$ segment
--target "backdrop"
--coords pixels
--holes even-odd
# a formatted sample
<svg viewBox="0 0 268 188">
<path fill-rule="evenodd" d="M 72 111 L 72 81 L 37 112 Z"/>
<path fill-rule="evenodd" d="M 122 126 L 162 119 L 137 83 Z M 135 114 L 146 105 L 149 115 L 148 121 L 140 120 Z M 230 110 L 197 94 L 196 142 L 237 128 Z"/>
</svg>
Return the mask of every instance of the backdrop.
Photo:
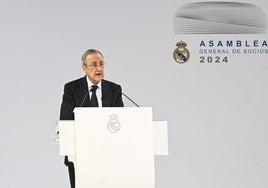
<svg viewBox="0 0 268 188">
<path fill-rule="evenodd" d="M 141 106 L 153 106 L 154 120 L 168 120 L 169 148 L 169 156 L 159 156 L 155 157 L 156 173 L 156 188 L 238 188 L 266 188 L 268 184 L 268 131 L 267 124 L 268 88 L 267 81 L 268 77 L 266 20 L 268 4 L 265 0 L 243 1 L 238 2 L 251 4 L 252 12 L 248 11 L 248 5 L 243 6 L 191 4 L 193 1 L 183 0 L 113 0 L 109 1 L 77 0 L 56 0 L 52 1 L 30 0 L 1 0 L 0 12 L 1 88 L 1 128 L 0 156 L 1 162 L 0 187 L 7 188 L 37 188 L 64 188 L 69 187 L 67 168 L 63 165 L 63 157 L 59 156 L 58 145 L 51 143 L 51 135 L 58 119 L 64 83 L 83 76 L 80 58 L 83 52 L 90 48 L 96 48 L 103 52 L 107 65 L 105 78 L 121 85 L 124 92 Z M 244 14 L 238 14 L 238 23 L 233 23 L 233 13 L 240 10 Z M 262 18 L 260 25 L 250 18 Z M 124 98 L 125 106 L 134 106 L 128 100 Z M 184 41 L 184 46 L 175 46 L 179 41 Z M 176 30 L 177 25 L 186 30 Z M 211 22 L 216 25 L 206 27 Z M 203 27 L 207 32 L 201 33 Z M 210 7 L 214 12 L 206 10 Z M 226 15 L 232 15 L 227 20 Z M 198 22 L 191 24 L 190 20 Z"/>
</svg>

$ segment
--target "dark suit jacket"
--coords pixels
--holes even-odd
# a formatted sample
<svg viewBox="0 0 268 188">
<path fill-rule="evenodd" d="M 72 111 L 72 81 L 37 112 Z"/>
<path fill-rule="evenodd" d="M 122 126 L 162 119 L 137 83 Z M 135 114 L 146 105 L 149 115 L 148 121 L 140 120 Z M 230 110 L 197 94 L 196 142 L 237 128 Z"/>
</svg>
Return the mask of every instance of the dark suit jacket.
<svg viewBox="0 0 268 188">
<path fill-rule="evenodd" d="M 60 115 L 60 120 L 74 120 L 74 115 L 73 111 L 75 107 L 80 107 L 82 103 L 83 103 L 82 107 L 89 107 L 89 95 L 88 86 L 86 78 L 86 76 L 83 77 L 65 84 L 64 88 L 64 92 L 61 106 Z M 121 90 L 122 92 L 121 86 L 114 83 L 106 80 L 102 80 L 101 84 L 102 94 L 102 106 L 105 107 L 123 107 L 123 104 Z M 68 165 L 69 163 L 66 157 L 65 159 L 65 164 Z M 85 98 L 84 103 L 83 101 L 84 97 Z"/>
</svg>

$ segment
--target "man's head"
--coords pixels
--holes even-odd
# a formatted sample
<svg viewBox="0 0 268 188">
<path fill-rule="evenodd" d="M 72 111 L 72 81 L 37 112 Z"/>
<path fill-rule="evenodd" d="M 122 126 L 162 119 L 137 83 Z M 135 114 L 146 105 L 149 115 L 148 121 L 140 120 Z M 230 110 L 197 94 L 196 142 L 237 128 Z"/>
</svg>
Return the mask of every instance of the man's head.
<svg viewBox="0 0 268 188">
<path fill-rule="evenodd" d="M 97 50 L 93 49 L 89 49 L 83 54 L 81 59 L 83 64 L 82 63 L 82 68 L 92 83 L 95 84 L 99 83 L 104 77 L 104 58 L 102 54 L 102 53 Z"/>
</svg>

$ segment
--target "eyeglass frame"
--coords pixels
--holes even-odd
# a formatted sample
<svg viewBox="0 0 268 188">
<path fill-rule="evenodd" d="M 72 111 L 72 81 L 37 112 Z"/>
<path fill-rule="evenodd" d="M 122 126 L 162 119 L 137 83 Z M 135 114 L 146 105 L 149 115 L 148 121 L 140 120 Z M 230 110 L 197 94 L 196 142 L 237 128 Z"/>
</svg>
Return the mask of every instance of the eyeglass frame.
<svg viewBox="0 0 268 188">
<path fill-rule="evenodd" d="M 99 64 L 95 63 L 93 63 L 89 65 L 85 63 L 83 65 L 87 66 L 94 70 L 98 68 L 99 67 L 103 69 L 104 69 L 104 66 L 107 65 L 103 62 Z"/>
</svg>

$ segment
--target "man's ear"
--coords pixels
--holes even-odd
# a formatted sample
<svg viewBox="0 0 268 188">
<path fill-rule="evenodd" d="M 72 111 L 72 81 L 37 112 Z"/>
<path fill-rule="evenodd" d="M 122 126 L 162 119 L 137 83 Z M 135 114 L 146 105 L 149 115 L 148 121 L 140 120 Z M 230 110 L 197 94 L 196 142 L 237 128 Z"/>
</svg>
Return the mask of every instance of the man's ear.
<svg viewBox="0 0 268 188">
<path fill-rule="evenodd" d="M 82 69 L 85 73 L 86 71 L 86 67 L 83 63 L 82 65 Z"/>
</svg>

